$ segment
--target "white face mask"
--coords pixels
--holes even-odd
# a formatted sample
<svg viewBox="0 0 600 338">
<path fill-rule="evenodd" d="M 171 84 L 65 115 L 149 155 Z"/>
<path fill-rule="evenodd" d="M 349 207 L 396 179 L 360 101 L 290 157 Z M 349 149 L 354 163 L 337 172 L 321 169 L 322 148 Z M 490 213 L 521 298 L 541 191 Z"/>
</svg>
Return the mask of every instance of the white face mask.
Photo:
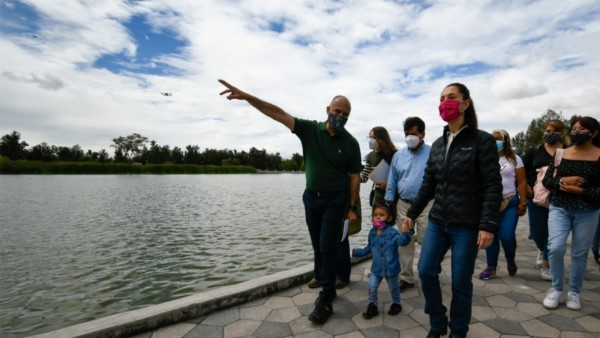
<svg viewBox="0 0 600 338">
<path fill-rule="evenodd" d="M 418 136 L 412 135 L 407 135 L 405 138 L 406 143 L 409 148 L 413 149 L 418 146 L 418 145 L 420 142 L 420 140 Z"/>
<path fill-rule="evenodd" d="M 368 140 L 369 144 L 369 148 L 372 149 L 377 149 L 378 145 L 379 147 L 378 141 L 374 138 L 369 138 Z"/>
</svg>

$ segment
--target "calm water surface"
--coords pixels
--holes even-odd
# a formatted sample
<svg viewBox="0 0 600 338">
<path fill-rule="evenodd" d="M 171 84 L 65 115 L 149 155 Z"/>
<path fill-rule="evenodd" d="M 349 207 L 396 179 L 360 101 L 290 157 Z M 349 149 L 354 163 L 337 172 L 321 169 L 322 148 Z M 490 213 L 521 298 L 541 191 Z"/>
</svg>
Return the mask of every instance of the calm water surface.
<svg viewBox="0 0 600 338">
<path fill-rule="evenodd" d="M 210 289 L 236 283 L 310 263 L 312 254 L 301 198 L 305 182 L 303 174 L 280 174 L 276 175 L 134 175 L 78 176 L 64 175 L 0 176 L 0 337 L 22 337 L 49 331 L 117 313 L 167 301 Z M 351 238 L 351 243 L 365 245 L 367 230 L 363 224 L 363 232 Z M 363 184 L 361 198 L 366 202 L 369 189 Z"/>
</svg>

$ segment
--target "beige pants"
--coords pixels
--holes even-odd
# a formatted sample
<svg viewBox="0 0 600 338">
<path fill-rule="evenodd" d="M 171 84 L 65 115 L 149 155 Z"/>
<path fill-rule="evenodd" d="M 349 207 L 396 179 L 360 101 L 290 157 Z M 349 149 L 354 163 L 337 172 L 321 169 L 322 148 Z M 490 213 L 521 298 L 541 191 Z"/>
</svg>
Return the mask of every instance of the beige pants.
<svg viewBox="0 0 600 338">
<path fill-rule="evenodd" d="M 418 218 L 414 220 L 414 227 L 415 235 L 409 244 L 403 247 L 401 245 L 398 249 L 400 257 L 400 263 L 401 267 L 400 280 L 403 280 L 408 283 L 415 283 L 415 279 L 413 269 L 415 246 L 415 242 L 421 245 L 425 232 L 428 221 L 428 215 L 434 200 L 431 200 Z M 398 231 L 402 232 L 402 224 L 406 216 L 407 211 L 411 205 L 401 200 L 398 200 L 397 207 L 397 217 L 396 222 L 398 226 Z"/>
</svg>

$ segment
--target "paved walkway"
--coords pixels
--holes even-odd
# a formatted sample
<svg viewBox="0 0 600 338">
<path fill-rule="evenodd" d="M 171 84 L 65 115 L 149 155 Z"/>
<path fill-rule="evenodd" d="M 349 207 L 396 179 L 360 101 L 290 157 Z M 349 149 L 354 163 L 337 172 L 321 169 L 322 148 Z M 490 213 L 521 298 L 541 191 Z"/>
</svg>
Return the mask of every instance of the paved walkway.
<svg viewBox="0 0 600 338">
<path fill-rule="evenodd" d="M 424 300 L 418 282 L 416 287 L 402 293 L 403 312 L 396 316 L 386 315 L 391 299 L 385 280 L 380 287 L 380 315 L 367 321 L 361 315 L 367 305 L 367 285 L 370 261 L 365 261 L 353 266 L 350 286 L 338 291 L 338 295 L 333 304 L 334 314 L 323 326 L 315 325 L 308 320 L 308 315 L 313 309 L 318 289 L 309 289 L 306 284 L 291 288 L 251 302 L 139 335 L 134 338 L 221 337 L 342 337 L 346 338 L 363 337 L 425 337 L 429 329 L 428 318 L 424 313 Z M 580 312 L 569 310 L 563 305 L 554 310 L 547 310 L 540 304 L 551 282 L 541 280 L 535 262 L 538 252 L 532 240 L 527 239 L 528 227 L 526 220 L 521 220 L 517 230 L 518 247 L 516 260 L 519 270 L 513 278 L 507 275 L 505 263 L 501 259 L 497 278 L 483 281 L 474 276 L 473 316 L 468 337 L 569 337 L 600 337 L 600 272 L 590 253 L 581 299 L 583 308 Z M 443 270 L 440 278 L 444 295 L 444 303 L 449 309 L 450 293 L 450 261 L 447 257 L 442 265 Z M 485 251 L 480 251 L 476 265 L 476 276 L 485 266 Z M 570 259 L 566 258 L 566 268 L 569 272 Z"/>
</svg>

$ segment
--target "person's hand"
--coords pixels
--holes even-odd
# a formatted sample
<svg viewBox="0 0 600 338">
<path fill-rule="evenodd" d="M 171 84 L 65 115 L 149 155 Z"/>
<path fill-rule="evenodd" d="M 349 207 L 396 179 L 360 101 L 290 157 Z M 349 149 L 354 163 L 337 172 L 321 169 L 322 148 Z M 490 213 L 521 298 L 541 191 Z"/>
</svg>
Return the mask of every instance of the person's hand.
<svg viewBox="0 0 600 338">
<path fill-rule="evenodd" d="M 585 178 L 578 176 L 568 176 L 566 177 L 562 177 L 559 182 L 559 186 L 560 190 L 572 194 L 583 194 L 583 187 L 587 181 Z"/>
<path fill-rule="evenodd" d="M 477 246 L 478 244 L 478 250 L 484 249 L 491 245 L 493 239 L 495 234 L 482 230 L 481 229 L 478 233 Z"/>
<path fill-rule="evenodd" d="M 403 232 L 408 232 L 412 231 L 414 226 L 414 222 L 411 218 L 407 217 L 406 217 L 403 222 L 403 229 L 402 227 Z"/>
<path fill-rule="evenodd" d="M 249 95 L 225 81 L 226 80 L 219 79 L 218 81 L 226 87 L 227 87 L 227 89 L 221 92 L 220 95 L 226 94 L 230 94 L 225 97 L 230 100 L 234 99 L 245 100 L 247 99 Z"/>
<path fill-rule="evenodd" d="M 357 214 L 356 212 L 350 209 L 348 212 L 348 219 L 350 224 L 355 224 L 355 223 L 357 220 L 358 219 Z"/>
<path fill-rule="evenodd" d="M 533 198 L 533 190 L 531 186 L 527 185 L 527 197 L 529 198 Z"/>
<path fill-rule="evenodd" d="M 525 215 L 526 211 L 526 204 L 524 203 L 519 203 L 518 208 L 517 206 L 518 216 L 522 216 Z"/>
<path fill-rule="evenodd" d="M 386 190 L 387 184 L 387 182 L 384 182 L 376 184 L 376 187 L 383 190 Z"/>
</svg>

